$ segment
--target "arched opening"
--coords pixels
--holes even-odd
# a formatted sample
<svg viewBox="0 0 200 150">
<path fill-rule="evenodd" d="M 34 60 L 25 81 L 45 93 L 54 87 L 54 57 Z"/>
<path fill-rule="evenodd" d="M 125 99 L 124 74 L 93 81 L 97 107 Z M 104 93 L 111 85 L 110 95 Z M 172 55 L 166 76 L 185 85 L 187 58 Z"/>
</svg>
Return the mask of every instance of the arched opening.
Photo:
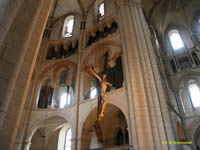
<svg viewBox="0 0 200 150">
<path fill-rule="evenodd" d="M 98 8 L 98 21 L 100 21 L 104 19 L 104 11 L 105 13 L 104 7 L 104 3 L 101 3 Z"/>
<path fill-rule="evenodd" d="M 50 59 L 56 58 L 56 54 L 55 47 L 54 46 L 50 46 L 48 49 L 46 56 L 47 61 L 48 60 L 52 60 Z"/>
<path fill-rule="evenodd" d="M 69 123 L 63 118 L 56 116 L 53 117 L 50 117 L 39 123 L 39 127 L 34 133 L 31 139 L 31 144 L 29 150 L 39 150 L 50 149 L 67 150 L 71 150 L 71 143 L 68 142 L 71 142 L 71 138 L 72 134 L 69 132 L 66 131 L 71 131 L 68 129 L 71 129 Z M 70 133 L 70 136 L 69 134 Z"/>
<path fill-rule="evenodd" d="M 177 30 L 171 30 L 168 35 L 170 40 L 171 45 L 174 51 L 179 50 L 183 48 L 184 48 L 184 44 L 182 38 L 180 34 Z"/>
<path fill-rule="evenodd" d="M 115 50 L 111 49 L 111 45 L 107 46 L 107 42 L 105 45 L 100 48 L 96 47 L 94 51 L 91 51 L 85 59 L 83 63 L 82 68 L 84 70 L 83 79 L 83 99 L 87 99 L 91 97 L 90 96 L 91 88 L 94 87 L 97 89 L 97 95 L 101 96 L 100 95 L 101 91 L 101 84 L 97 78 L 98 75 L 101 79 L 105 74 L 106 76 L 106 81 L 111 84 L 112 84 L 112 87 L 108 86 L 107 87 L 106 92 L 109 92 L 123 87 L 124 85 L 124 78 L 122 60 L 121 53 L 117 45 L 112 44 L 115 48 Z M 94 74 L 89 73 L 91 72 L 86 68 L 91 65 L 91 70 L 93 70 Z M 93 75 L 96 74 L 96 76 Z"/>
<path fill-rule="evenodd" d="M 62 35 L 65 39 L 67 37 L 71 37 L 72 35 L 74 24 L 74 16 L 72 15 L 68 16 L 67 16 L 64 22 Z"/>
<path fill-rule="evenodd" d="M 122 130 L 121 129 L 117 132 L 116 143 L 118 145 L 123 145 L 124 141 L 124 138 Z"/>
<path fill-rule="evenodd" d="M 193 143 L 195 146 L 196 150 L 199 150 L 200 148 L 200 127 L 198 127 L 195 131 L 193 137 Z"/>
<path fill-rule="evenodd" d="M 91 99 L 96 97 L 97 95 L 97 89 L 94 87 L 92 87 L 90 91 L 90 97 Z"/>
<path fill-rule="evenodd" d="M 200 65 L 200 61 L 198 55 L 197 56 L 196 52 L 193 51 L 191 54 L 196 65 Z"/>
<path fill-rule="evenodd" d="M 104 115 L 103 119 L 101 121 L 97 121 L 97 108 L 93 109 L 87 117 L 83 124 L 81 140 L 81 149 L 83 150 L 88 149 L 93 150 L 91 149 L 118 148 L 123 149 L 128 147 L 128 142 L 129 144 L 128 138 L 128 132 L 127 127 L 128 127 L 126 119 L 122 111 L 117 107 L 111 104 L 107 104 Z"/>
<path fill-rule="evenodd" d="M 63 108 L 71 105 L 73 100 L 74 100 L 74 90 L 75 80 L 74 73 L 69 70 L 71 69 L 67 68 L 64 68 L 64 69 L 60 74 L 58 78 L 56 76 L 55 88 L 53 93 L 52 100 L 51 108 Z"/>
<path fill-rule="evenodd" d="M 66 105 L 70 105 L 70 94 L 66 92 L 64 92 L 61 94 L 60 103 L 60 108 L 64 108 Z"/>
<path fill-rule="evenodd" d="M 192 104 L 194 108 L 199 107 L 200 107 L 200 100 L 199 102 L 200 94 L 200 90 L 198 85 L 194 80 L 190 80 L 189 83 L 188 88 Z"/>
<path fill-rule="evenodd" d="M 199 28 L 200 26 L 200 17 L 199 17 L 197 23 L 198 21 Z"/>
<path fill-rule="evenodd" d="M 58 141 L 58 150 L 71 150 L 71 145 L 72 133 L 71 128 L 68 128 L 70 127 L 66 124 L 65 126 L 61 128 Z"/>
<path fill-rule="evenodd" d="M 38 108 L 42 108 L 45 109 L 49 106 L 47 105 L 51 105 L 52 101 L 53 92 L 54 90 L 51 86 L 51 84 L 50 86 L 51 81 L 50 79 L 46 79 L 43 83 L 40 91 L 38 103 Z"/>
<path fill-rule="evenodd" d="M 31 140 L 31 143 L 30 150 L 36 150 L 36 149 L 40 150 L 41 148 L 41 150 L 45 148 L 45 137 L 44 128 L 39 128 L 34 134 Z"/>
</svg>

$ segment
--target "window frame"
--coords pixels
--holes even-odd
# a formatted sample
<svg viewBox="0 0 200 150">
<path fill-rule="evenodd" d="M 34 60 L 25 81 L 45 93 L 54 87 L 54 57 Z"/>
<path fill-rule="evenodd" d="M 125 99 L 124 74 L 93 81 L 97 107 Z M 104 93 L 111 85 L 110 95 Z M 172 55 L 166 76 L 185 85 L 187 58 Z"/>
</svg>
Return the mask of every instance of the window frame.
<svg viewBox="0 0 200 150">
<path fill-rule="evenodd" d="M 96 87 L 92 87 L 91 89 L 90 87 L 90 99 L 93 99 L 97 97 L 98 93 L 97 92 L 97 88 Z M 95 96 L 93 98 L 91 95 L 93 90 L 96 90 Z"/>
<path fill-rule="evenodd" d="M 60 102 L 59 106 L 60 104 L 60 109 L 66 108 L 65 107 L 70 105 L 71 101 L 71 97 L 70 93 L 64 92 L 60 95 Z M 65 95 L 66 94 L 65 98 L 65 102 L 63 106 L 61 105 L 62 101 L 64 98 L 62 100 L 63 95 Z M 62 107 L 61 108 L 61 106 L 62 106 Z"/>
<path fill-rule="evenodd" d="M 72 136 L 72 132 L 71 128 L 68 128 L 65 133 L 64 146 L 64 150 L 67 150 L 68 147 L 66 147 L 67 144 L 66 143 L 70 141 L 70 149 L 72 149 L 72 141 L 71 143 Z M 71 136 L 69 141 L 67 141 L 68 132 L 70 131 L 71 132 L 70 136 Z"/>
<path fill-rule="evenodd" d="M 168 37 L 170 45 L 174 53 L 175 52 L 180 52 L 184 50 L 185 49 L 185 45 L 184 40 L 179 30 L 175 28 L 176 29 L 172 29 L 168 31 Z M 175 48 L 171 39 L 172 34 L 178 34 L 182 43 L 182 47 L 176 48 Z"/>
<path fill-rule="evenodd" d="M 188 81 L 187 87 L 189 98 L 193 108 L 193 110 L 195 110 L 199 108 L 200 108 L 200 104 L 199 106 L 195 106 L 193 102 L 194 100 L 192 98 L 190 88 L 191 85 L 196 85 L 197 86 L 199 90 L 199 95 L 200 93 L 200 85 L 199 87 L 198 82 L 192 79 Z"/>
<path fill-rule="evenodd" d="M 97 19 L 99 23 L 100 22 L 104 20 L 105 18 L 105 5 L 104 1 L 102 2 L 98 5 L 97 15 Z M 101 12 L 100 14 L 100 8 L 103 4 L 103 14 L 104 15 L 100 16 Z"/>
<path fill-rule="evenodd" d="M 200 14 L 197 19 L 197 30 L 199 33 L 199 39 L 200 37 Z"/>
<path fill-rule="evenodd" d="M 73 35 L 75 23 L 75 15 L 71 14 L 72 15 L 67 15 L 64 19 L 62 29 L 62 38 L 71 38 Z M 66 36 L 67 32 L 65 31 L 68 29 L 66 29 L 70 20 L 73 20 L 73 24 L 71 34 L 70 32 L 70 36 Z"/>
</svg>

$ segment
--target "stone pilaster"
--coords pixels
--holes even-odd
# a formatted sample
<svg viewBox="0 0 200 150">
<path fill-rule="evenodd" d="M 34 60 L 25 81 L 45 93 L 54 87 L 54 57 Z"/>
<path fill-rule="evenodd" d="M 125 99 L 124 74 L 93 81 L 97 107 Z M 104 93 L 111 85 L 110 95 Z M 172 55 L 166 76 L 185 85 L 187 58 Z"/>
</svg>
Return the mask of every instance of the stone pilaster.
<svg viewBox="0 0 200 150">
<path fill-rule="evenodd" d="M 27 95 L 32 75 L 33 70 L 36 60 L 42 35 L 43 30 L 48 16 L 48 12 L 51 5 L 51 0 L 43 0 L 41 1 L 27 1 L 22 3 L 22 7 L 19 9 L 7 36 L 4 43 L 8 46 L 4 48 L 4 56 L 2 56 L 6 62 L 9 62 L 9 67 L 2 69 L 4 75 L 7 70 L 10 71 L 6 78 L 6 81 L 3 86 L 4 86 L 6 92 L 1 92 L 0 109 L 0 150 L 9 149 L 13 149 L 17 134 L 23 114 Z M 20 145 L 19 140 L 20 142 L 19 138 L 15 144 Z M 1 64 L 0 68 L 5 67 L 4 64 Z M 28 9 L 34 7 L 37 9 Z M 23 8 L 27 7 L 29 8 L 25 9 Z"/>
<path fill-rule="evenodd" d="M 126 82 L 127 88 L 127 94 L 130 112 L 129 116 L 131 120 L 129 124 L 132 128 L 133 147 L 138 150 L 159 150 L 176 149 L 175 145 L 162 145 L 162 141 L 174 140 L 172 132 L 168 109 L 165 101 L 165 97 L 160 76 L 150 37 L 149 29 L 143 14 L 142 7 L 140 1 L 129 0 L 120 0 L 117 2 L 119 9 L 118 9 L 120 28 L 121 38 L 125 72 L 126 80 L 131 82 Z"/>
</svg>

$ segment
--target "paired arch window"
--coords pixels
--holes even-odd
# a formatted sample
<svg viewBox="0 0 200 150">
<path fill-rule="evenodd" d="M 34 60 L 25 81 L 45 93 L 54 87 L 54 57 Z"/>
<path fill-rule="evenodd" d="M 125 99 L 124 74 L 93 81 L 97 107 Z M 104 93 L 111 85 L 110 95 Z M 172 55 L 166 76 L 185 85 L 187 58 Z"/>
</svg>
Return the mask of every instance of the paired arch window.
<svg viewBox="0 0 200 150">
<path fill-rule="evenodd" d="M 190 97 L 194 108 L 195 107 L 200 107 L 200 90 L 198 84 L 196 83 L 192 80 L 191 80 L 188 86 Z"/>
<path fill-rule="evenodd" d="M 171 30 L 168 35 L 169 36 L 170 42 L 172 46 L 175 51 L 178 50 L 182 49 L 184 46 L 184 44 L 182 38 L 180 34 L 177 30 Z"/>
<path fill-rule="evenodd" d="M 98 12 L 98 21 L 100 21 L 104 19 L 104 11 L 105 13 L 104 8 L 104 3 L 102 3 L 99 5 Z"/>
<path fill-rule="evenodd" d="M 67 16 L 64 22 L 62 35 L 64 38 L 67 37 L 71 37 L 72 35 L 74 24 L 74 16 L 72 15 L 68 16 Z"/>
</svg>

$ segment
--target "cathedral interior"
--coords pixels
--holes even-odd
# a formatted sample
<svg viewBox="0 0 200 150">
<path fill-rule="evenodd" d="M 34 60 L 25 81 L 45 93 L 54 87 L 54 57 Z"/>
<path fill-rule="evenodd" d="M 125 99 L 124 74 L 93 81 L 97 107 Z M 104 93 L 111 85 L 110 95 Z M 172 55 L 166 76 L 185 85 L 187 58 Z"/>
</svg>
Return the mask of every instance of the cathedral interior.
<svg viewBox="0 0 200 150">
<path fill-rule="evenodd" d="M 0 0 L 0 150 L 200 150 L 200 0 Z"/>
</svg>

